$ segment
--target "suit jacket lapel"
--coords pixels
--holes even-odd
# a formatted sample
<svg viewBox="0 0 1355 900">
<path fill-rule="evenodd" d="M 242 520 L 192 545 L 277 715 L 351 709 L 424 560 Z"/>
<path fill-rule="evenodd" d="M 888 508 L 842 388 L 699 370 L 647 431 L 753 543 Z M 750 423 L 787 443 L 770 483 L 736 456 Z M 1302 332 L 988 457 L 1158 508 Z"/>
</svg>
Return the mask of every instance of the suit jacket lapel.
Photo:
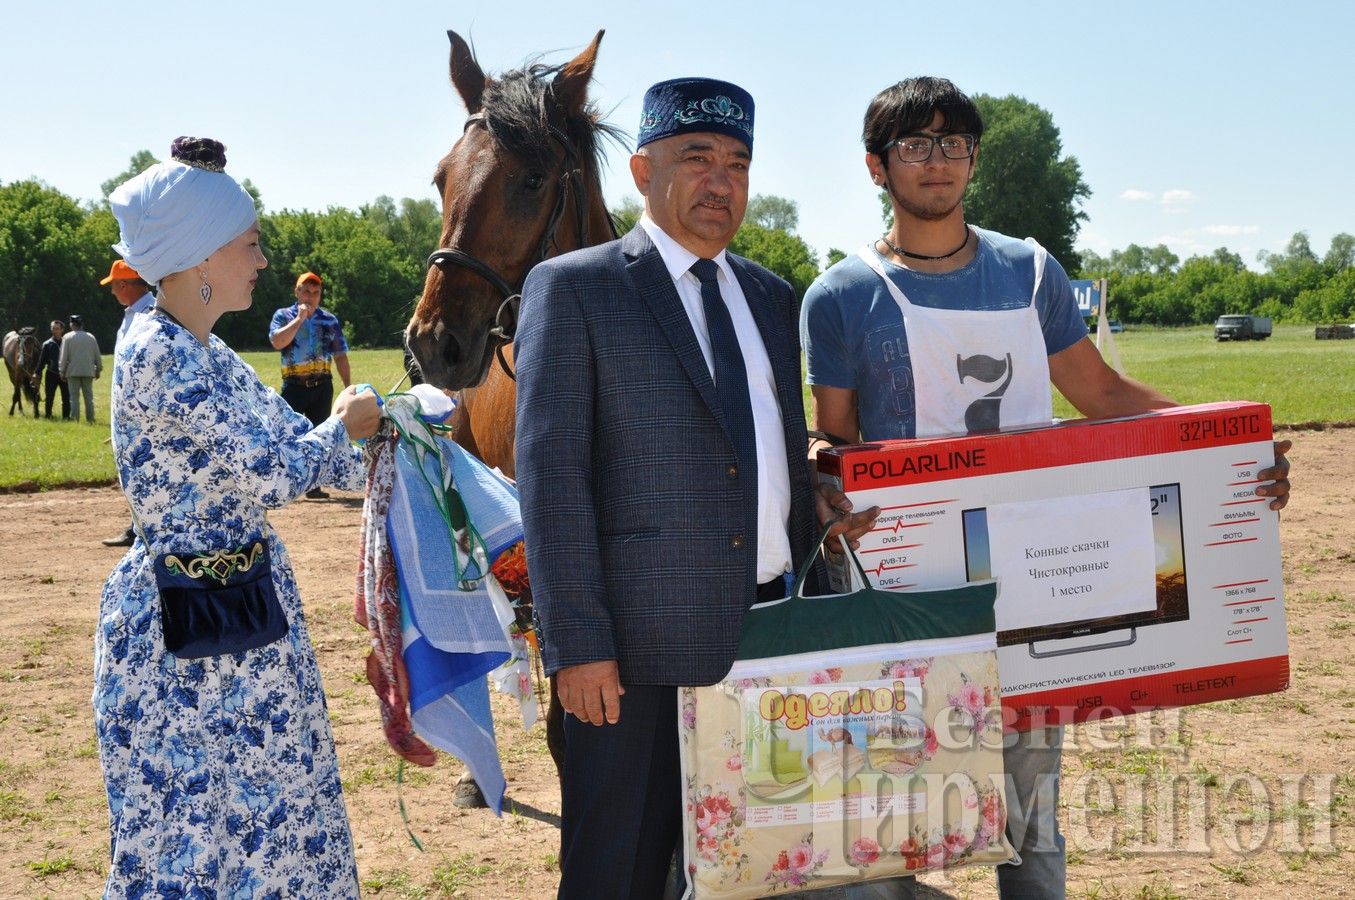
<svg viewBox="0 0 1355 900">
<path fill-rule="evenodd" d="M 689 378 L 708 407 L 727 434 L 728 429 L 705 358 L 696 339 L 690 320 L 662 258 L 642 227 L 637 225 L 621 239 L 623 252 L 632 260 L 626 267 L 639 295 L 649 306 Z"/>
</svg>

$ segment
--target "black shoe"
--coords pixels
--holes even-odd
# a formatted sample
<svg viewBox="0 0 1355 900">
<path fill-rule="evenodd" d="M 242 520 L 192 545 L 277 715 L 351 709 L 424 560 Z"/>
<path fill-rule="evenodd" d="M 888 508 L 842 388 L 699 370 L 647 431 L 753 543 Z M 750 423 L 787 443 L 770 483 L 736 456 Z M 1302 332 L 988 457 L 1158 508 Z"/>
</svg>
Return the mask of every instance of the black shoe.
<svg viewBox="0 0 1355 900">
<path fill-rule="evenodd" d="M 100 542 L 105 546 L 114 547 L 122 547 L 131 546 L 134 542 L 136 536 L 134 530 L 129 526 L 122 535 L 112 538 L 104 539 Z"/>
<path fill-rule="evenodd" d="M 323 490 L 317 487 L 310 490 L 305 493 L 306 499 L 318 500 L 329 499 L 329 494 Z"/>
</svg>

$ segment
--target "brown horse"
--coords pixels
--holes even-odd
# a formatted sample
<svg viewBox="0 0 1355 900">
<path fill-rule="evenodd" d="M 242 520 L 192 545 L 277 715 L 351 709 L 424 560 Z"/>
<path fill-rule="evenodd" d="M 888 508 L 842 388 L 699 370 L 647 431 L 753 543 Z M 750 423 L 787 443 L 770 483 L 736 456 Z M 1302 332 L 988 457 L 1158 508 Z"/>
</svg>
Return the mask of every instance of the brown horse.
<svg viewBox="0 0 1355 900">
<path fill-rule="evenodd" d="M 603 31 L 577 56 L 560 67 L 532 64 L 491 77 L 483 72 L 466 42 L 451 30 L 450 77 L 469 114 L 462 136 L 437 166 L 434 180 L 444 201 L 441 246 L 431 254 L 424 290 L 405 337 L 426 382 L 461 394 L 452 422 L 456 441 L 511 477 L 515 474 L 514 444 L 515 402 L 511 345 L 522 285 L 530 269 L 545 258 L 612 239 L 616 230 L 604 202 L 599 174 L 603 138 L 620 139 L 620 133 L 602 121 L 586 95 Z M 561 763 L 563 716 L 553 684 L 546 739 L 558 769 Z M 474 805 L 479 791 L 457 789 L 457 805 Z"/>
<path fill-rule="evenodd" d="M 38 381 L 36 373 L 40 346 L 31 325 L 6 334 L 3 340 L 3 356 L 8 375 L 13 387 L 13 394 L 9 415 L 13 416 L 16 408 L 23 414 L 22 395 L 26 394 L 32 402 L 34 419 L 38 418 Z"/>
<path fill-rule="evenodd" d="M 544 258 L 612 239 L 616 234 L 603 198 L 599 173 L 602 138 L 618 138 L 618 131 L 600 121 L 586 94 L 603 31 L 578 56 L 562 66 L 533 65 L 486 77 L 465 41 L 451 30 L 450 77 L 469 114 L 463 135 L 438 164 L 434 179 L 443 199 L 442 246 L 431 255 L 424 290 L 407 330 L 406 341 L 427 381 L 441 388 L 462 391 L 455 422 L 457 442 L 511 476 L 515 472 L 513 447 L 515 388 L 510 374 L 511 344 L 520 290 L 529 270 Z"/>
</svg>

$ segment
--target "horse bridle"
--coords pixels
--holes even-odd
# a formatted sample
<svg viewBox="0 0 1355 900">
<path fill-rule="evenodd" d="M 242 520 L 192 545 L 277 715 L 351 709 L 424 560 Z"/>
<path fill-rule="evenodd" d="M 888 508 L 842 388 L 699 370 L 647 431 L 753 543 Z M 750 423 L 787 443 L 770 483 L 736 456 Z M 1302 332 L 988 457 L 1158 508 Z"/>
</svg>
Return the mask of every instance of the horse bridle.
<svg viewBox="0 0 1355 900">
<path fill-rule="evenodd" d="M 504 354 L 504 347 L 514 341 L 522 284 L 515 289 L 493 268 L 472 254 L 456 247 L 442 247 L 432 251 L 427 260 L 428 269 L 436 266 L 445 272 L 448 265 L 458 265 L 478 275 L 492 286 L 503 298 L 495 314 L 494 325 L 489 331 L 489 336 L 497 341 L 495 354 L 505 374 L 512 380 L 516 380 Z M 564 168 L 559 178 L 559 190 L 535 258 L 527 267 L 527 272 L 549 255 L 552 247 L 559 251 L 556 235 L 571 191 L 580 194 L 576 202 L 576 233 L 582 242 L 585 225 L 585 206 L 581 193 L 582 172 L 576 155 L 564 131 L 548 121 L 545 126 L 564 151 Z M 462 133 L 476 123 L 488 127 L 486 115 L 481 112 L 468 116 Z"/>
<path fill-rule="evenodd" d="M 16 331 L 18 338 L 15 360 L 20 369 L 28 372 L 30 379 L 36 380 L 37 361 L 40 355 L 40 342 L 35 334 L 31 330 L 27 333 Z"/>
</svg>

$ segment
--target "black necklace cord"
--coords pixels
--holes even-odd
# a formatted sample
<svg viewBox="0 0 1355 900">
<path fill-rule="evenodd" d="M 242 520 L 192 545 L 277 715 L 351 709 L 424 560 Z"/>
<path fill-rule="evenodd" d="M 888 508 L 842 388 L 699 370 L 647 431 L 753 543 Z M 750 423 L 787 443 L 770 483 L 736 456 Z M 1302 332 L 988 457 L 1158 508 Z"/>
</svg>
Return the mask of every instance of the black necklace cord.
<svg viewBox="0 0 1355 900">
<path fill-rule="evenodd" d="M 967 247 L 971 234 L 970 230 L 966 224 L 964 239 L 960 245 L 947 253 L 939 255 L 927 255 L 911 252 L 896 245 L 889 240 L 887 233 L 879 239 L 888 246 L 890 250 L 902 257 L 927 261 L 934 261 L 943 260 L 954 256 Z"/>
</svg>

